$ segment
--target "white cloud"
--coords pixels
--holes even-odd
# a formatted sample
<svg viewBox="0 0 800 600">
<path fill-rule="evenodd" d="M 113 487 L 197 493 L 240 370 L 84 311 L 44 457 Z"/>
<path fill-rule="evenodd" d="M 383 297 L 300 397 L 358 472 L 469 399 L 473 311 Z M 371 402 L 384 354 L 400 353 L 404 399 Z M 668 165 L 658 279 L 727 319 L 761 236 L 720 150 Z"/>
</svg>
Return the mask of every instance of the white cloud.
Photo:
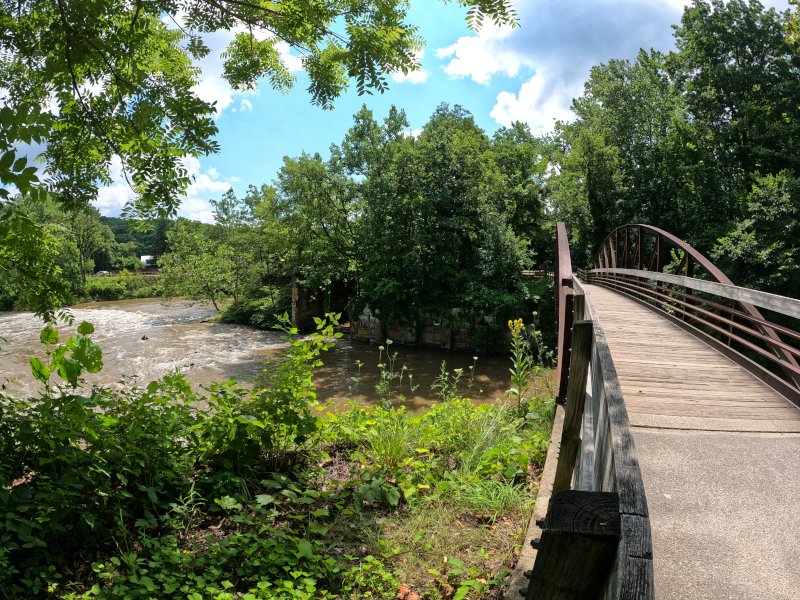
<svg viewBox="0 0 800 600">
<path fill-rule="evenodd" d="M 213 167 L 203 170 L 200 160 L 194 157 L 186 157 L 184 161 L 184 165 L 193 181 L 188 187 L 186 195 L 181 202 L 178 214 L 191 219 L 206 222 L 213 222 L 213 216 L 208 199 L 221 197 L 238 179 L 234 177 L 224 177 Z M 111 162 L 111 177 L 113 181 L 112 185 L 100 189 L 94 205 L 104 216 L 117 216 L 128 202 L 134 199 L 135 194 L 126 181 L 124 177 L 120 160 L 116 156 Z"/>
<path fill-rule="evenodd" d="M 429 74 L 421 65 L 425 54 L 423 49 L 416 53 L 417 62 L 420 64 L 420 69 L 416 71 L 409 71 L 406 75 L 400 71 L 394 71 L 392 74 L 392 79 L 398 83 L 406 83 L 417 84 L 425 82 L 428 78 Z"/>
<path fill-rule="evenodd" d="M 413 128 L 403 132 L 404 137 L 418 138 L 421 134 L 423 129 L 419 128 Z"/>
<path fill-rule="evenodd" d="M 524 55 L 514 51 L 505 50 L 499 42 L 511 36 L 514 30 L 507 26 L 498 27 L 492 24 L 488 24 L 476 35 L 460 37 L 456 42 L 449 46 L 437 50 L 436 55 L 440 58 L 450 58 L 444 72 L 457 77 L 469 77 L 480 84 L 487 84 L 493 75 L 499 73 L 505 73 L 510 76 L 516 76 L 520 68 L 526 61 Z"/>
<path fill-rule="evenodd" d="M 548 75 L 544 72 L 537 72 L 531 79 L 522 84 L 518 94 L 506 91 L 500 92 L 497 97 L 495 105 L 489 115 L 502 125 L 508 127 L 515 121 L 520 121 L 528 124 L 534 134 L 540 135 L 552 131 L 556 120 L 568 121 L 572 117 L 569 107 L 572 98 L 579 92 L 565 87 L 555 90 L 548 90 Z"/>
</svg>

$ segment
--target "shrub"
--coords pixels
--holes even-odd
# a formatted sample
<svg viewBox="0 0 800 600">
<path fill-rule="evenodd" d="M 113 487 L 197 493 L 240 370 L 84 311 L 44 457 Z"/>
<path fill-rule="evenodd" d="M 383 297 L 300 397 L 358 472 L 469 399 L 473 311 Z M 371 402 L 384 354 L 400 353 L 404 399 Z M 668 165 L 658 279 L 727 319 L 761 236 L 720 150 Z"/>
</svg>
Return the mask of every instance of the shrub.
<svg viewBox="0 0 800 600">
<path fill-rule="evenodd" d="M 291 295 L 289 286 L 276 289 L 262 288 L 262 293 L 267 295 L 257 298 L 249 298 L 237 300 L 222 312 L 220 320 L 223 322 L 244 324 L 254 326 L 263 329 L 272 329 L 280 325 L 279 316 L 291 310 Z"/>
</svg>

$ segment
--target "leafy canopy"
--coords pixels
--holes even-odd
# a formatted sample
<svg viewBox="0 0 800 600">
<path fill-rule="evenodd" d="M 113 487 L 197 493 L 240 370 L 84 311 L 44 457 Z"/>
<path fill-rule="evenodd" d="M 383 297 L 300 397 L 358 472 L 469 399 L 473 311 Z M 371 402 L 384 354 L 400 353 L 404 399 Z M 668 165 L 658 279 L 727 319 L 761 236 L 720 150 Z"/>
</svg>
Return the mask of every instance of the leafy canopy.
<svg viewBox="0 0 800 600">
<path fill-rule="evenodd" d="M 3 0 L 0 4 L 0 85 L 3 107 L 0 111 L 0 179 L 24 193 L 37 183 L 34 169 L 17 156 L 19 142 L 43 144 L 48 186 L 67 207 L 81 207 L 93 199 L 100 184 L 108 183 L 112 157 L 121 160 L 125 176 L 137 194 L 136 208 L 146 214 L 172 215 L 191 180 L 181 159 L 217 151 L 214 107 L 193 92 L 201 73 L 194 62 L 211 52 L 204 40 L 209 33 L 228 31 L 234 36 L 222 54 L 225 79 L 237 90 L 251 89 L 264 77 L 276 91 L 288 91 L 296 81 L 283 59 L 288 48 L 299 54 L 310 81 L 309 88 L 312 103 L 328 109 L 353 78 L 360 94 L 387 89 L 385 74 L 397 70 L 405 73 L 418 68 L 415 52 L 422 46 L 416 26 L 407 22 L 408 0 L 112 0 Z M 516 16 L 508 0 L 458 0 L 458 4 L 469 7 L 469 25 L 479 27 L 487 15 L 496 22 L 515 23 Z"/>
</svg>

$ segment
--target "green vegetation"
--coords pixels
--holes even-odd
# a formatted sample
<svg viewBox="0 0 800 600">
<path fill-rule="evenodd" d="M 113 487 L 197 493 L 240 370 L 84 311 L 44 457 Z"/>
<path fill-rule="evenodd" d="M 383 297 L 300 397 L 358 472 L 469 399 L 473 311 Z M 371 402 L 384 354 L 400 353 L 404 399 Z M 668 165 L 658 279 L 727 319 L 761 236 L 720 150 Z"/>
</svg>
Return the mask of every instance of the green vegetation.
<svg viewBox="0 0 800 600">
<path fill-rule="evenodd" d="M 75 2 L 43 0 L 3 1 L 0 6 L 4 34 L 0 40 L 0 86 L 3 103 L 0 113 L 0 274 L 4 289 L 15 288 L 14 297 L 30 299 L 29 306 L 48 319 L 71 297 L 69 286 L 60 285 L 60 267 L 49 260 L 52 249 L 43 225 L 18 208 L 14 193 L 40 202 L 52 195 L 64 210 L 75 216 L 87 210 L 99 187 L 110 182 L 112 166 L 119 166 L 136 197 L 127 211 L 141 219 L 173 216 L 191 181 L 183 160 L 217 151 L 215 106 L 198 98 L 194 90 L 202 75 L 193 62 L 210 54 L 203 37 L 217 32 L 237 32 L 222 54 L 225 80 L 236 90 L 255 89 L 258 80 L 265 77 L 276 91 L 287 91 L 296 82 L 285 63 L 282 51 L 287 47 L 300 52 L 312 102 L 327 109 L 354 79 L 359 95 L 387 89 L 386 73 L 419 69 L 416 54 L 422 43 L 408 17 L 408 1 L 342 0 L 197 0 L 152 0 L 131 4 L 125 0 Z M 475 29 L 486 19 L 515 26 L 516 14 L 507 0 L 457 0 L 469 9 L 468 24 Z M 21 148 L 42 148 L 46 179 L 42 181 Z M 9 233 L 11 227 L 34 235 Z"/>
<path fill-rule="evenodd" d="M 160 275 L 142 275 L 123 270 L 116 275 L 104 276 L 90 276 L 86 278 L 86 283 L 83 291 L 85 296 L 92 300 L 99 301 L 119 300 L 133 298 L 148 298 L 159 297 L 164 293 Z"/>
<path fill-rule="evenodd" d="M 403 133 L 409 126 L 403 111 L 392 108 L 381 124 L 365 106 L 360 110 L 341 144 L 332 146 L 329 161 L 315 154 L 285 159 L 274 186 L 250 187 L 242 199 L 230 191 L 213 203 L 215 224 L 207 225 L 179 219 L 167 234 L 167 251 L 160 259 L 166 293 L 217 302 L 224 296 L 235 300 L 223 319 L 261 326 L 275 324 L 264 316 L 280 312 L 293 276 L 311 293 L 328 300 L 337 287 L 349 293 L 350 318 L 356 318 L 366 306 L 386 324 L 396 320 L 418 332 L 427 320 L 478 327 L 483 347 L 497 348 L 503 322 L 514 315 L 529 313 L 535 304 L 521 276 L 522 267 L 538 265 L 549 253 L 542 179 L 547 165 L 542 155 L 546 146 L 520 124 L 487 137 L 463 108 L 441 105 L 416 139 Z"/>
<path fill-rule="evenodd" d="M 787 16 L 751 0 L 697 0 L 687 7 L 675 32 L 677 50 L 668 54 L 642 50 L 635 60 L 613 60 L 593 68 L 583 95 L 574 101 L 575 122 L 557 126 L 554 160 L 559 175 L 551 179 L 554 216 L 567 222 L 572 236 L 576 266 L 589 264 L 589 256 L 606 234 L 621 223 L 648 223 L 667 230 L 714 257 L 720 267 L 739 285 L 751 286 L 786 295 L 800 296 L 800 266 L 797 261 L 800 229 L 799 147 L 800 57 L 786 38 Z"/>
<path fill-rule="evenodd" d="M 142 268 L 139 254 L 154 254 L 159 247 L 163 250 L 170 222 L 165 220 L 154 223 L 147 232 L 137 230 L 133 222 L 101 217 L 95 208 L 86 208 L 78 212 L 65 213 L 59 203 L 49 197 L 21 197 L 0 208 L 5 220 L 0 220 L 0 235 L 10 242 L 7 246 L 0 245 L 0 308 L 21 310 L 32 309 L 46 315 L 62 305 L 87 300 L 116 300 L 125 298 L 158 297 L 164 292 L 157 278 L 138 276 L 135 271 Z M 98 271 L 116 272 L 114 276 L 92 277 Z M 18 276 L 25 273 L 24 281 Z"/>
<path fill-rule="evenodd" d="M 45 359 L 32 359 L 32 369 L 44 386 L 40 396 L 22 400 L 0 395 L 0 478 L 9 483 L 0 489 L 0 581 L 4 597 L 115 598 L 393 598 L 402 584 L 431 598 L 479 598 L 503 583 L 530 512 L 535 469 L 541 465 L 548 442 L 553 400 L 532 398 L 527 409 L 502 405 L 475 406 L 467 399 L 451 398 L 421 415 L 411 415 L 401 408 L 352 409 L 320 418 L 313 410 L 317 402 L 311 376 L 335 336 L 331 323 L 320 321 L 317 334 L 293 340 L 283 358 L 265 371 L 263 385 L 247 391 L 231 380 L 195 394 L 180 374 L 124 391 L 81 388 L 81 373 L 100 370 L 103 353 L 91 342 L 92 326 L 84 322 L 62 346 L 56 329 L 46 326 L 41 337 L 47 348 Z"/>
</svg>

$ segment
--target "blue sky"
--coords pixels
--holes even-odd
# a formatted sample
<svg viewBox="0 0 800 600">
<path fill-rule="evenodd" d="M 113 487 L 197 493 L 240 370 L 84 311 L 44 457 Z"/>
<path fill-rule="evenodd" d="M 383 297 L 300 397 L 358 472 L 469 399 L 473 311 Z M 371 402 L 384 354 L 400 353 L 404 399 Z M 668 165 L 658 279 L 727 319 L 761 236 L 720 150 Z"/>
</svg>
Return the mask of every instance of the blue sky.
<svg viewBox="0 0 800 600">
<path fill-rule="evenodd" d="M 274 180 L 285 156 L 296 156 L 303 152 L 327 154 L 330 144 L 340 142 L 352 122 L 352 116 L 365 102 L 380 120 L 393 104 L 406 111 L 413 131 L 422 127 L 440 103 L 461 104 L 489 134 L 516 119 L 527 123 L 536 134 L 550 132 L 556 119 L 569 120 L 571 99 L 580 95 L 591 66 L 616 58 L 633 58 L 641 47 L 667 51 L 673 48 L 672 25 L 679 22 L 685 0 L 518 0 L 519 29 L 487 27 L 476 33 L 467 28 L 464 8 L 439 0 L 413 0 L 409 20 L 418 25 L 425 42 L 421 73 L 390 79 L 391 89 L 383 95 L 358 96 L 353 87 L 338 99 L 332 112 L 310 105 L 306 79 L 298 59 L 285 47 L 286 62 L 298 78 L 294 90 L 283 96 L 264 84 L 257 92 L 234 93 L 221 77 L 220 53 L 231 36 L 220 32 L 207 39 L 213 53 L 199 64 L 204 74 L 196 92 L 204 99 L 217 102 L 220 153 L 186 163 L 195 178 L 179 213 L 190 218 L 211 221 L 208 200 L 220 197 L 230 186 L 241 195 L 251 183 L 257 186 Z M 96 204 L 105 215 L 117 215 L 132 193 L 117 172 L 115 184 L 101 191 Z M 761 0 L 766 5 L 787 9 L 787 0 Z"/>
</svg>

